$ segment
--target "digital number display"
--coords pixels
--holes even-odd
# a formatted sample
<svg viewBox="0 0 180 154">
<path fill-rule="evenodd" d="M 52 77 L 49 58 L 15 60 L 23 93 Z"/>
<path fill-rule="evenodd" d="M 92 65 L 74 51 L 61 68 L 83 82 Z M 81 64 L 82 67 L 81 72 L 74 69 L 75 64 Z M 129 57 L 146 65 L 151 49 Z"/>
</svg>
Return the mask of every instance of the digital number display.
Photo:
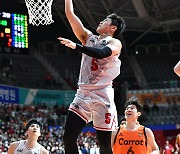
<svg viewBox="0 0 180 154">
<path fill-rule="evenodd" d="M 28 27 L 27 16 L 25 15 L 18 14 L 14 13 L 0 12 L 0 46 L 5 47 L 25 48 L 28 48 Z"/>
</svg>

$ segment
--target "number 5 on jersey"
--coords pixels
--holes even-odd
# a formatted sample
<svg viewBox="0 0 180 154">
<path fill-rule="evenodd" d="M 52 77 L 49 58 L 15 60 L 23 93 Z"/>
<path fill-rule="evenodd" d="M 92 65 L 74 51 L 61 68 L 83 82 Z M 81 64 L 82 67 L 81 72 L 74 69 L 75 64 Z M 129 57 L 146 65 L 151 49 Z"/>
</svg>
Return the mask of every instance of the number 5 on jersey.
<svg viewBox="0 0 180 154">
<path fill-rule="evenodd" d="M 98 69 L 98 65 L 97 60 L 96 58 L 93 58 L 91 64 L 91 69 L 92 71 L 96 71 Z"/>
<path fill-rule="evenodd" d="M 106 113 L 105 116 L 105 122 L 106 124 L 110 124 L 111 120 L 111 113 Z"/>
</svg>

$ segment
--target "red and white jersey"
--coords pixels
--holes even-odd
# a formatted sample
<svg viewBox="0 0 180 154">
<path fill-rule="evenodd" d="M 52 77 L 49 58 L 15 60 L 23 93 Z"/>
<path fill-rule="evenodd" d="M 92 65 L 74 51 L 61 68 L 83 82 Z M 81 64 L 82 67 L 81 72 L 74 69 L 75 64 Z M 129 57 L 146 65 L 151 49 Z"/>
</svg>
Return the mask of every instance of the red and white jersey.
<svg viewBox="0 0 180 154">
<path fill-rule="evenodd" d="M 42 147 L 38 142 L 37 146 L 34 146 L 36 147 L 29 149 L 28 146 L 27 148 L 25 144 L 27 141 L 26 140 L 22 140 L 20 141 L 19 142 L 19 143 L 16 148 L 14 152 L 14 154 L 41 154 L 41 151 Z"/>
<path fill-rule="evenodd" d="M 103 88 L 107 86 L 112 85 L 112 81 L 120 74 L 120 70 L 121 62 L 118 57 L 119 57 L 119 54 L 114 56 L 110 56 L 106 58 L 100 59 L 95 58 L 85 55 L 87 54 L 82 54 L 82 56 L 80 72 L 78 84 L 81 88 L 90 89 Z M 106 39 L 104 39 L 98 40 L 98 36 L 96 35 L 92 35 L 87 39 L 86 46 L 98 48 L 101 48 L 107 45 L 108 43 Z"/>
</svg>

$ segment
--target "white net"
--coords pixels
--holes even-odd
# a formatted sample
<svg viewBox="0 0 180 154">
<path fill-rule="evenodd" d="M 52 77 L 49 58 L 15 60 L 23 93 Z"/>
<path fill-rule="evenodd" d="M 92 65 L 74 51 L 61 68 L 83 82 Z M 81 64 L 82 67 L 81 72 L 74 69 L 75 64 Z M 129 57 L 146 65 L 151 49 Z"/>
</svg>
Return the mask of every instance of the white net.
<svg viewBox="0 0 180 154">
<path fill-rule="evenodd" d="M 41 24 L 42 25 L 48 25 L 54 22 L 52 18 L 51 9 L 52 4 L 53 0 L 25 0 L 26 5 L 28 10 L 29 18 L 29 23 L 33 25 L 37 26 Z"/>
</svg>

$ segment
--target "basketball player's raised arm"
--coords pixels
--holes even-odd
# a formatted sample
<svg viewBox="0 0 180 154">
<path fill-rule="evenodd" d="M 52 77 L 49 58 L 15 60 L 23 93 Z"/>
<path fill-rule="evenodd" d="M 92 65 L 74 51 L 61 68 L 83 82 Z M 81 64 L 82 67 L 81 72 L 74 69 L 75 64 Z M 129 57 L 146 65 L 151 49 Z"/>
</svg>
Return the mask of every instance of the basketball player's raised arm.
<svg viewBox="0 0 180 154">
<path fill-rule="evenodd" d="M 8 149 L 8 150 L 7 154 L 14 154 L 14 152 L 18 144 L 18 142 L 14 142 L 12 143 L 11 143 Z"/>
<path fill-rule="evenodd" d="M 158 146 L 155 140 L 153 132 L 152 133 L 151 129 L 147 128 L 144 130 L 146 131 L 147 139 L 147 143 L 148 145 L 151 149 L 151 154 L 160 154 Z"/>
<path fill-rule="evenodd" d="M 93 33 L 91 32 L 83 26 L 83 25 L 80 19 L 75 15 L 74 11 L 73 4 L 72 0 L 65 0 L 65 10 L 66 16 L 71 26 L 73 31 L 76 36 L 81 42 L 84 45 L 88 36 L 89 35 Z"/>
<path fill-rule="evenodd" d="M 174 72 L 180 77 L 180 61 L 179 61 L 174 68 Z"/>
</svg>

